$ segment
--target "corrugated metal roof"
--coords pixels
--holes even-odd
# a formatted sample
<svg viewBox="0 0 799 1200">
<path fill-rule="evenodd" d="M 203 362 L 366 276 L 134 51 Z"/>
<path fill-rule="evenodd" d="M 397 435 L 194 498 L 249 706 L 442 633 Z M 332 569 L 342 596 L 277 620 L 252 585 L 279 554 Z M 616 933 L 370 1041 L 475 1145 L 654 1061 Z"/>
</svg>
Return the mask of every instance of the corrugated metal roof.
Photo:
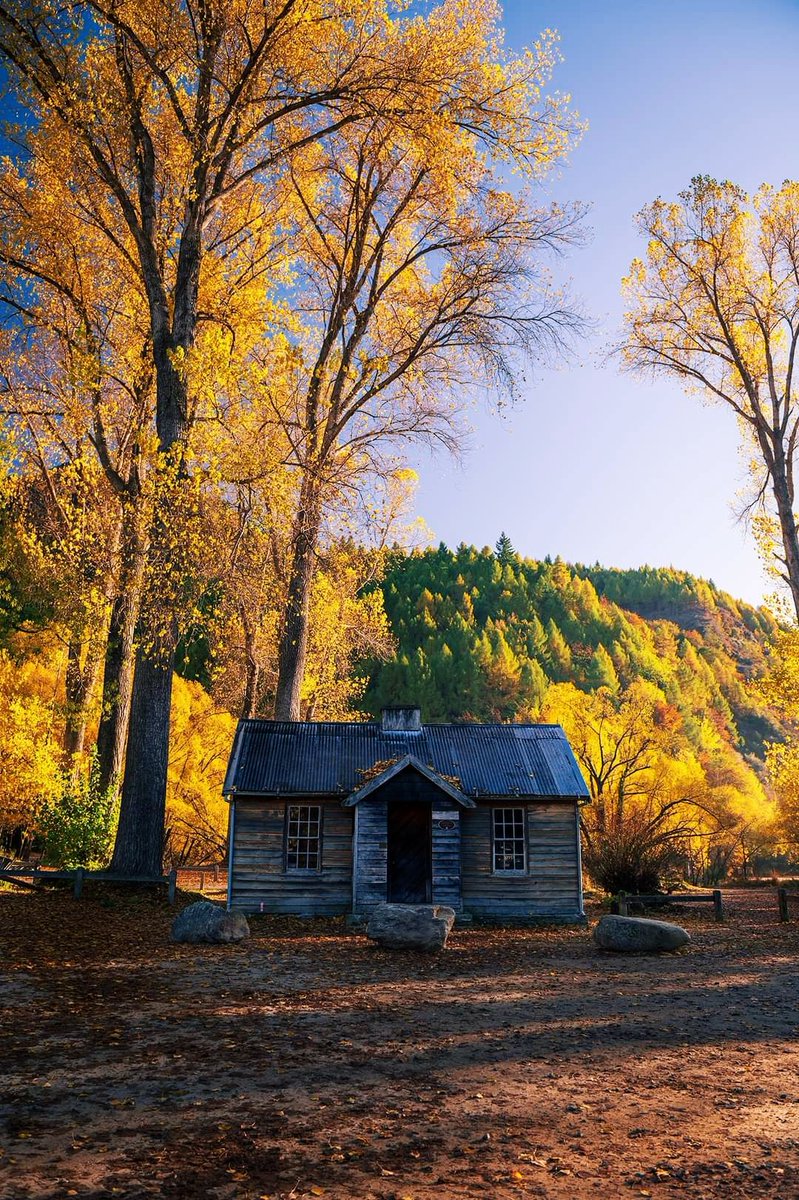
<svg viewBox="0 0 799 1200">
<path fill-rule="evenodd" d="M 559 725 L 459 724 L 424 724 L 419 732 L 384 731 L 379 723 L 307 722 L 278 722 L 252 719 L 239 722 L 224 787 L 225 793 L 277 795 L 349 794 L 364 784 L 363 772 L 378 763 L 399 759 L 410 753 L 440 774 L 459 778 L 461 790 L 469 796 L 558 796 L 586 799 L 589 794 L 563 730 Z"/>
</svg>

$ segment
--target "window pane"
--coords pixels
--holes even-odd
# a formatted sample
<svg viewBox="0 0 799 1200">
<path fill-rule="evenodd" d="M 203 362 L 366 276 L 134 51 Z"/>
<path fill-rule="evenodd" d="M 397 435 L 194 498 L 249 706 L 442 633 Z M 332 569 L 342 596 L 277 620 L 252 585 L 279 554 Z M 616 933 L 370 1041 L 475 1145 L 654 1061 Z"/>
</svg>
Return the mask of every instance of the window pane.
<svg viewBox="0 0 799 1200">
<path fill-rule="evenodd" d="M 497 808 L 493 810 L 493 868 L 495 872 L 524 873 L 526 869 L 526 854 L 524 808 Z"/>
<path fill-rule="evenodd" d="M 321 806 L 300 806 L 287 806 L 286 817 L 286 870 L 319 870 L 321 866 L 321 834 L 322 812 Z"/>
</svg>

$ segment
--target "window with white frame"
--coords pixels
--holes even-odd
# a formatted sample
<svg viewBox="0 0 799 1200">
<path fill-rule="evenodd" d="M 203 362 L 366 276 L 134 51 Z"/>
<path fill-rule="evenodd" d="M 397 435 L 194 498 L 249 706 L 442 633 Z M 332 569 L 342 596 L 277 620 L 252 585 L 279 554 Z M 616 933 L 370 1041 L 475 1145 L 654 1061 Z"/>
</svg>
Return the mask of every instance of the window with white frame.
<svg viewBox="0 0 799 1200">
<path fill-rule="evenodd" d="M 527 867 L 527 856 L 525 826 L 525 811 L 523 807 L 493 808 L 493 873 L 512 874 L 525 874 Z"/>
<path fill-rule="evenodd" d="M 317 805 L 288 805 L 286 811 L 286 871 L 317 871 L 321 870 L 321 845 L 322 807 Z"/>
</svg>

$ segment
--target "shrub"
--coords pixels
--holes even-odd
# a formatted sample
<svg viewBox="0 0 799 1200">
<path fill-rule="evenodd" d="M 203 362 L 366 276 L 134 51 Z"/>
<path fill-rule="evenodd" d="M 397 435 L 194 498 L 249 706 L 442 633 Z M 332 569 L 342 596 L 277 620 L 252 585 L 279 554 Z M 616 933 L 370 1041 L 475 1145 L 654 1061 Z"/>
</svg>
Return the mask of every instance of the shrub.
<svg viewBox="0 0 799 1200">
<path fill-rule="evenodd" d="M 45 802 L 40 810 L 38 823 L 45 842 L 44 861 L 49 865 L 69 868 L 80 866 L 92 868 L 105 865 L 110 855 L 118 817 L 118 804 L 113 786 L 104 792 L 99 789 L 99 768 L 97 760 L 93 757 L 87 774 L 64 774 L 62 791 L 56 798 Z"/>
<path fill-rule="evenodd" d="M 663 876 L 673 864 L 676 856 L 675 847 L 671 840 L 655 835 L 645 823 L 632 820 L 615 830 L 599 833 L 594 832 L 584 849 L 584 862 L 587 872 L 596 885 L 611 896 L 620 892 L 645 894 L 660 891 Z"/>
</svg>

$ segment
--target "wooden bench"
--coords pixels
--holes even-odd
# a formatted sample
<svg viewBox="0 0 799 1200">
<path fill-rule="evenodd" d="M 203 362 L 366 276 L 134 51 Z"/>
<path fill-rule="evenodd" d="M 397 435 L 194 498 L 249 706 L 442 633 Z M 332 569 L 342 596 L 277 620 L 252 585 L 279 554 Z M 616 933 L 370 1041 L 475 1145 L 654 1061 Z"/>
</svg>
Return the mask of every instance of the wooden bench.
<svg viewBox="0 0 799 1200">
<path fill-rule="evenodd" d="M 619 915 L 629 916 L 629 905 L 634 904 L 639 904 L 645 907 L 656 907 L 672 903 L 676 904 L 693 903 L 713 903 L 715 920 L 724 921 L 722 894 L 719 889 L 708 893 L 665 893 L 646 895 L 620 893 L 616 900 Z"/>
<path fill-rule="evenodd" d="M 175 903 L 177 872 L 175 868 L 166 875 L 152 877 L 146 876 L 130 877 L 104 871 L 90 871 L 80 868 L 69 870 L 57 870 L 43 869 L 37 865 L 32 868 L 21 869 L 4 867 L 0 868 L 0 881 L 18 878 L 30 878 L 34 881 L 61 880 L 73 880 L 73 897 L 79 899 L 82 894 L 84 881 L 99 882 L 167 885 L 169 904 Z"/>
</svg>

